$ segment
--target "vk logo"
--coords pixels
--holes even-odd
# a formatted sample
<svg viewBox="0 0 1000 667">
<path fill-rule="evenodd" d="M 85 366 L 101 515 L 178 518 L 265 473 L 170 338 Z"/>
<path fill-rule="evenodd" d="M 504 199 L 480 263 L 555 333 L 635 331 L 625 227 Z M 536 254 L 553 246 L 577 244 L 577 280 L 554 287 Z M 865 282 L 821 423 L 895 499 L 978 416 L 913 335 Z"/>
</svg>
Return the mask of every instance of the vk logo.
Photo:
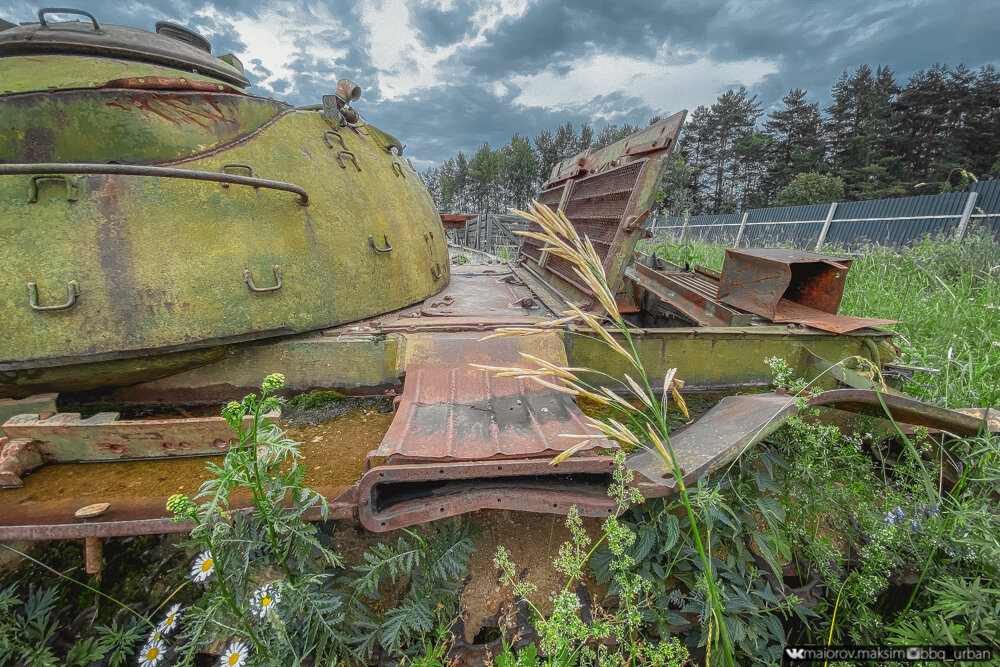
<svg viewBox="0 0 1000 667">
<path fill-rule="evenodd" d="M 806 656 L 806 651 L 802 648 L 786 648 L 785 651 L 787 657 L 792 660 L 804 660 Z"/>
</svg>

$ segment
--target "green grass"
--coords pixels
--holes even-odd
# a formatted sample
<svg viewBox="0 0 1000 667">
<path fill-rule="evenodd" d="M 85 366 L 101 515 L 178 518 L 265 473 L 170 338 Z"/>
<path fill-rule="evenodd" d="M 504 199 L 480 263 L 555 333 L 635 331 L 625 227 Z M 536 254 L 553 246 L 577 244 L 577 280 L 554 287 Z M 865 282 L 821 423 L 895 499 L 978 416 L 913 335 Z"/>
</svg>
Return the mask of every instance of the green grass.
<svg viewBox="0 0 1000 667">
<path fill-rule="evenodd" d="M 901 363 L 940 369 L 940 373 L 918 372 L 905 389 L 909 394 L 950 407 L 1000 407 L 1000 243 L 989 234 L 969 235 L 961 245 L 948 238 L 929 239 L 901 251 L 875 246 L 855 253 L 839 314 L 898 320 L 897 324 L 885 327 L 896 331 Z M 659 256 L 681 264 L 687 256 L 689 262 L 721 270 L 725 246 L 695 242 L 684 244 L 648 243 L 645 253 L 656 251 Z M 834 249 L 826 249 L 832 253 L 843 254 Z"/>
</svg>

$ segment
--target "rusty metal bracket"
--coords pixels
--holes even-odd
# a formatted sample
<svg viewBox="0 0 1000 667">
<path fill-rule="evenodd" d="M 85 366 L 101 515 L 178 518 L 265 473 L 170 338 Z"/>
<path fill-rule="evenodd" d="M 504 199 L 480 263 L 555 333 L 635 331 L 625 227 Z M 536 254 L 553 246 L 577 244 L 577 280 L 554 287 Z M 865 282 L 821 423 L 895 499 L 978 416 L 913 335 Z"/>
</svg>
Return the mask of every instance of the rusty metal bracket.
<svg viewBox="0 0 1000 667">
<path fill-rule="evenodd" d="M 72 202 L 78 200 L 78 193 L 77 178 L 62 174 L 35 174 L 30 177 L 29 182 L 28 203 L 37 203 L 38 199 L 38 182 L 45 180 L 60 180 L 65 182 L 66 188 L 66 200 Z"/>
<path fill-rule="evenodd" d="M 282 282 L 280 269 L 279 265 L 273 265 L 272 268 L 276 283 L 273 287 L 256 287 L 253 280 L 252 274 L 249 268 L 244 268 L 243 273 L 243 277 L 244 281 L 247 285 L 250 292 L 257 293 L 261 293 L 274 292 L 278 290 L 282 287 Z"/>
<path fill-rule="evenodd" d="M 529 297 L 525 297 L 517 301 L 508 304 L 508 308 L 513 309 L 519 308 L 528 309 L 538 309 L 539 305 L 535 301 L 535 300 Z"/>
<path fill-rule="evenodd" d="M 379 253 L 386 253 L 390 252 L 394 249 L 389 242 L 387 234 L 383 234 L 383 238 L 385 243 L 385 248 L 381 248 L 377 247 L 374 237 L 370 235 L 368 238 L 369 246 L 374 250 Z"/>
<path fill-rule="evenodd" d="M 329 138 L 329 134 L 335 136 L 340 143 L 343 150 L 347 150 L 346 144 L 340 132 L 335 130 L 325 130 L 323 135 L 323 139 L 329 149 L 335 148 Z"/>
<path fill-rule="evenodd" d="M 70 280 L 67 284 L 68 297 L 66 302 L 62 304 L 51 306 L 40 306 L 38 300 L 37 284 L 34 282 L 27 282 L 27 288 L 30 308 L 37 312 L 48 312 L 66 310 L 75 305 L 79 291 L 79 286 L 76 280 Z"/>
<path fill-rule="evenodd" d="M 454 305 L 455 301 L 454 297 L 446 295 L 439 301 L 434 301 L 429 304 L 429 308 L 449 307 Z"/>
<path fill-rule="evenodd" d="M 346 165 L 343 160 L 343 156 L 347 156 L 353 163 L 359 173 L 362 170 L 358 163 L 355 156 L 352 152 L 345 150 L 340 150 L 337 154 L 336 158 L 340 166 L 344 169 L 346 169 Z"/>
</svg>

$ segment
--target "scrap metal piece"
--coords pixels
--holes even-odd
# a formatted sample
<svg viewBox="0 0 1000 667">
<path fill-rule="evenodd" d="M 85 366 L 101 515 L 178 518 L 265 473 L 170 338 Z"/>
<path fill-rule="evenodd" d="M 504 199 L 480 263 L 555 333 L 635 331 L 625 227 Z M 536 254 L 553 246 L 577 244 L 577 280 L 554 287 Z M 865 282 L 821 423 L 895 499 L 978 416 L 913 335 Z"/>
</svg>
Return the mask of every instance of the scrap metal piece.
<svg viewBox="0 0 1000 667">
<path fill-rule="evenodd" d="M 794 397 L 769 393 L 726 397 L 695 423 L 680 433 L 671 437 L 671 444 L 686 484 L 695 483 L 700 476 L 719 470 L 730 463 L 749 447 L 770 435 L 784 424 L 790 416 L 798 411 Z M 660 457 L 649 450 L 628 457 L 627 466 L 637 474 L 635 485 L 646 498 L 670 495 L 676 491 L 676 483 L 671 473 Z"/>
<path fill-rule="evenodd" d="M 703 475 L 718 471 L 733 461 L 744 451 L 773 433 L 798 411 L 797 397 L 785 394 L 769 393 L 726 397 L 694 424 L 670 439 L 686 485 L 695 483 Z M 820 392 L 808 397 L 807 404 L 812 407 L 828 407 L 844 411 L 884 418 L 888 414 L 898 423 L 916 425 L 948 432 L 960 436 L 973 436 L 992 426 L 991 421 L 980 413 L 969 414 L 932 405 L 900 395 L 861 389 L 840 389 Z M 676 491 L 676 483 L 671 472 L 658 456 L 648 450 L 628 457 L 627 466 L 637 474 L 635 485 L 646 498 L 670 495 Z"/>
<path fill-rule="evenodd" d="M 33 395 L 22 399 L 0 398 L 0 438 L 4 435 L 2 424 L 15 415 L 26 414 L 36 414 L 48 416 L 57 411 L 56 402 L 58 398 L 58 393 L 47 393 Z"/>
<path fill-rule="evenodd" d="M 852 260 L 809 252 L 776 248 L 759 249 L 727 249 L 716 299 L 721 302 L 762 316 L 775 322 L 793 322 L 836 333 L 842 333 L 870 326 L 893 323 L 893 320 L 843 317 L 836 314 L 842 298 L 847 273 Z"/>
<path fill-rule="evenodd" d="M 235 439 L 233 430 L 223 417 L 205 417 L 176 419 L 118 420 L 118 413 L 105 412 L 83 419 L 78 413 L 59 413 L 47 418 L 32 414 L 15 416 L 4 423 L 3 428 L 12 441 L 28 441 L 46 462 L 94 461 L 198 455 L 216 455 L 225 452 Z M 277 420 L 280 415 L 276 410 L 265 417 L 270 421 Z M 243 425 L 248 426 L 253 417 L 245 417 Z M 22 451 L 17 455 L 21 461 L 24 455 Z M 7 459 L 5 446 L 3 459 Z"/>
<path fill-rule="evenodd" d="M 580 236 L 589 238 L 602 263 L 609 287 L 615 293 L 622 281 L 626 267 L 631 262 L 637 242 L 645 233 L 641 223 L 650 208 L 669 154 L 673 150 L 686 112 L 679 112 L 598 151 L 587 151 L 555 165 L 536 201 L 552 208 L 561 208 Z M 538 239 L 526 238 L 520 249 L 521 256 L 558 288 L 575 301 L 596 299 L 595 295 L 576 275 L 570 263 L 563 258 L 547 253 Z M 533 224 L 530 231 L 539 231 Z"/>
<path fill-rule="evenodd" d="M 682 314 L 700 326 L 718 327 L 731 326 L 748 326 L 753 318 L 752 315 L 721 303 L 715 298 L 719 284 L 709 276 L 698 273 L 680 271 L 668 272 L 661 272 L 637 262 L 626 271 L 626 276 L 668 304 Z"/>
<path fill-rule="evenodd" d="M 617 509 L 617 502 L 606 494 L 612 479 L 614 458 L 605 456 L 578 456 L 553 465 L 546 459 L 382 466 L 368 470 L 359 484 L 359 521 L 372 532 L 381 532 L 487 508 L 556 514 L 566 514 L 573 505 L 581 515 L 607 517 Z"/>
<path fill-rule="evenodd" d="M 23 487 L 22 475 L 42 466 L 45 462 L 40 451 L 32 441 L 23 439 L 12 440 L 4 437 L 0 437 L 0 488 L 10 489 Z"/>
</svg>

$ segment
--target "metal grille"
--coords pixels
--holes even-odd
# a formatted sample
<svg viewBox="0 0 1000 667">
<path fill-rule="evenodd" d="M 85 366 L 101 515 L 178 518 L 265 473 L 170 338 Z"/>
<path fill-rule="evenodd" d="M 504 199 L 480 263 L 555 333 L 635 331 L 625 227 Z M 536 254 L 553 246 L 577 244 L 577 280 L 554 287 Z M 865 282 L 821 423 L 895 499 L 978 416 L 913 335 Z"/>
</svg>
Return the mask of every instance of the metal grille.
<svg viewBox="0 0 1000 667">
<path fill-rule="evenodd" d="M 590 238 L 601 261 L 607 263 L 613 242 L 625 215 L 632 194 L 648 160 L 643 159 L 604 172 L 585 177 L 575 182 L 564 212 L 579 234 Z M 570 263 L 558 257 L 550 256 L 544 268 L 583 291 L 590 293 L 577 277 Z M 529 246 L 527 242 L 522 248 L 523 254 L 536 261 L 537 243 Z M 542 193 L 548 195 L 552 190 Z"/>
</svg>

